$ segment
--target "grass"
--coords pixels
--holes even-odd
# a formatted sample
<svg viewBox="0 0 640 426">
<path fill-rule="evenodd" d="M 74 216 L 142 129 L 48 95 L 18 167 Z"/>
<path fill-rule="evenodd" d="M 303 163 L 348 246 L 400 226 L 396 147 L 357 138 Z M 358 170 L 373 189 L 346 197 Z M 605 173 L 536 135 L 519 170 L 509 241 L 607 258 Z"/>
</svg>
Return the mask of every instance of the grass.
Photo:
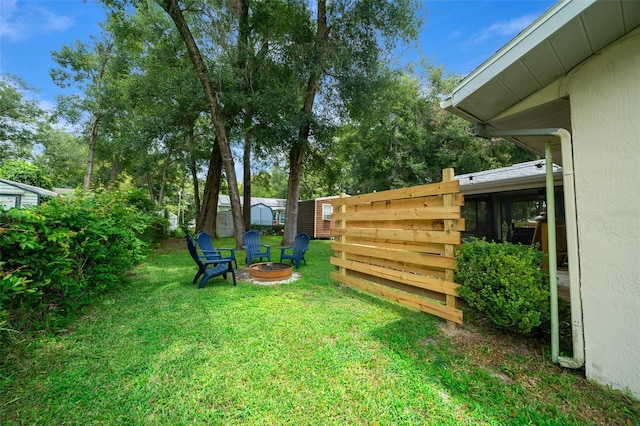
<svg viewBox="0 0 640 426">
<path fill-rule="evenodd" d="M 451 332 L 436 318 L 341 286 L 329 279 L 329 242 L 313 240 L 298 282 L 265 287 L 240 281 L 236 287 L 219 277 L 211 279 L 201 291 L 191 284 L 195 270 L 181 239 L 176 247 L 166 246 L 135 271 L 134 284 L 104 299 L 70 329 L 52 338 L 34 339 L 17 346 L 9 360 L 14 374 L 8 387 L 0 395 L 0 424 L 146 424 L 341 425 L 460 424 L 503 425 L 640 424 L 640 403 L 629 395 L 605 389 L 585 380 L 581 374 L 554 366 L 538 342 L 504 336 L 470 324 Z M 279 239 L 273 238 L 266 241 L 277 247 Z M 232 244 L 228 239 L 219 245 Z"/>
</svg>

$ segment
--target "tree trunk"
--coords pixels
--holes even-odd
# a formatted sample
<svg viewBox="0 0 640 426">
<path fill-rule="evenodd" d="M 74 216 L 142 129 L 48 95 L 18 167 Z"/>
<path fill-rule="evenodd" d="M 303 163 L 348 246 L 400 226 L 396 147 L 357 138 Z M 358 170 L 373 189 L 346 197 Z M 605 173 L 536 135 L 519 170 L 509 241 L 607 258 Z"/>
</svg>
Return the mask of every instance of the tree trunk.
<svg viewBox="0 0 640 426">
<path fill-rule="evenodd" d="M 311 64 L 312 68 L 307 84 L 302 112 L 304 119 L 299 129 L 297 144 L 289 151 L 289 180 L 287 194 L 287 200 L 285 230 L 281 246 L 292 246 L 297 232 L 298 203 L 299 199 L 299 189 L 303 167 L 305 154 L 308 144 L 310 133 L 311 116 L 313 111 L 313 105 L 323 71 L 325 56 L 325 44 L 328 39 L 328 30 L 326 16 L 326 0 L 318 0 L 317 11 L 317 33 L 315 43 L 315 55 Z"/>
<path fill-rule="evenodd" d="M 251 229 L 251 167 L 250 169 L 251 161 L 252 139 L 250 129 L 252 118 L 250 111 L 247 111 L 245 117 L 245 140 L 243 158 L 243 185 L 244 183 L 243 194 L 244 198 L 243 203 L 243 215 L 245 231 Z"/>
<path fill-rule="evenodd" d="M 153 186 L 153 182 L 150 174 L 147 173 L 145 176 L 146 178 L 149 194 L 151 200 L 154 204 L 155 206 L 155 194 Z"/>
<path fill-rule="evenodd" d="M 83 185 L 84 192 L 90 189 L 94 163 L 94 156 L 97 139 L 100 120 L 99 116 L 94 116 L 91 126 L 89 145 L 86 170 Z M 102 81 L 106 67 L 113 45 L 111 43 L 107 45 L 102 57 L 99 74 L 97 78 L 97 85 L 99 85 Z"/>
<path fill-rule="evenodd" d="M 209 108 L 211 119 L 215 129 L 228 184 L 234 228 L 234 235 L 237 249 L 242 248 L 243 242 L 244 226 L 234 162 L 231 150 L 227 131 L 225 127 L 220 107 L 215 89 L 209 75 L 201 54 L 180 8 L 177 0 L 157 0 L 172 19 L 186 46 L 189 55 L 202 85 Z"/>
<path fill-rule="evenodd" d="M 188 141 L 188 145 L 190 150 L 189 161 L 189 168 L 191 173 L 192 181 L 194 192 L 194 197 L 196 225 L 196 229 L 202 229 L 201 226 L 199 228 L 198 222 L 200 219 L 200 214 L 201 206 L 199 190 L 199 182 L 197 174 L 197 169 L 195 153 L 195 140 L 193 124 L 189 132 Z"/>
<path fill-rule="evenodd" d="M 168 175 L 172 152 L 172 146 L 169 146 L 167 155 L 165 159 L 162 176 L 158 199 L 158 207 L 162 207 L 163 203 L 167 177 Z"/>
<path fill-rule="evenodd" d="M 204 231 L 215 237 L 216 233 L 217 208 L 218 204 L 222 170 L 222 161 L 219 144 L 215 142 L 211 153 L 208 171 L 203 196 L 203 203 L 196 221 L 196 232 Z"/>
<path fill-rule="evenodd" d="M 243 217 L 245 232 L 251 228 L 251 162 L 252 140 L 251 130 L 253 118 L 252 109 L 250 105 L 245 108 L 244 121 L 244 136 L 245 140 L 244 144 L 243 163 Z M 251 74 L 248 69 L 249 55 L 249 39 L 250 31 L 249 14 L 250 0 L 240 0 L 238 3 L 239 12 L 238 51 L 238 66 L 244 76 L 244 91 L 248 100 L 250 95 L 251 79 Z"/>
<path fill-rule="evenodd" d="M 87 160 L 87 164 L 85 173 L 83 187 L 84 191 L 88 191 L 90 188 L 94 162 L 94 156 L 100 119 L 96 116 L 93 120 L 91 125 L 91 129 L 89 137 L 89 144 Z"/>
<path fill-rule="evenodd" d="M 107 186 L 109 187 L 113 187 L 115 185 L 115 181 L 117 177 L 119 165 L 119 155 L 120 154 L 116 153 L 113 158 L 109 181 Z"/>
</svg>

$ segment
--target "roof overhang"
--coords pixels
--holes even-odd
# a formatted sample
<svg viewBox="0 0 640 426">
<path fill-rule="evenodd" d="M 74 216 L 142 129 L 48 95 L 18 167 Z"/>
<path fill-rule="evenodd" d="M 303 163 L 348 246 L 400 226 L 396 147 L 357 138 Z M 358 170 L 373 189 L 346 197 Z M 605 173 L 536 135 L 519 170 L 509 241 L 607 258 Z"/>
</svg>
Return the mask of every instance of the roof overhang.
<svg viewBox="0 0 640 426">
<path fill-rule="evenodd" d="M 448 111 L 476 124 L 482 124 L 488 131 L 547 128 L 562 128 L 571 132 L 571 121 L 570 106 L 564 83 L 568 74 L 582 63 L 613 42 L 623 37 L 640 25 L 640 1 L 610 0 L 561 0 L 460 82 L 440 105 Z M 536 137 L 509 137 L 508 139 L 540 155 L 544 155 L 544 145 L 548 138 Z M 559 143 L 553 149 L 554 161 L 561 162 Z"/>
<path fill-rule="evenodd" d="M 545 167 L 545 160 L 538 160 L 511 165 L 513 166 L 459 175 L 454 178 L 460 182 L 460 190 L 466 196 L 485 194 L 503 193 L 535 189 L 544 189 L 546 184 Z M 553 176 L 554 186 L 562 186 L 562 168 L 556 164 L 553 164 Z"/>
</svg>

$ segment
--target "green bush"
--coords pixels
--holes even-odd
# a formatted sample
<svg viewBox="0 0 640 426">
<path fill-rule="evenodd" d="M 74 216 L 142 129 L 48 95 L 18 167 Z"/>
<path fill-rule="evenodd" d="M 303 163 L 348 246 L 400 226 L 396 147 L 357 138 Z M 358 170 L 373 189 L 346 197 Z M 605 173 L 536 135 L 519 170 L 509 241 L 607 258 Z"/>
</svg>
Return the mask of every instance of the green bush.
<svg viewBox="0 0 640 426">
<path fill-rule="evenodd" d="M 84 195 L 77 193 L 72 199 L 56 198 L 36 208 L 24 209 L 13 209 L 0 213 L 0 323 L 7 322 L 0 329 L 31 330 L 54 328 L 104 292 L 117 288 L 126 280 L 126 274 L 131 268 L 142 260 L 145 252 L 145 245 L 140 239 L 147 226 L 148 216 L 127 204 L 127 193 L 113 192 L 102 192 Z"/>
<path fill-rule="evenodd" d="M 265 235 L 283 235 L 284 231 L 284 225 L 251 225 L 251 230 L 256 230 L 260 232 Z"/>
<path fill-rule="evenodd" d="M 460 283 L 459 295 L 473 308 L 484 314 L 494 324 L 500 328 L 524 334 L 528 334 L 545 322 L 549 321 L 550 312 L 549 303 L 550 297 L 546 275 L 541 267 L 545 255 L 534 247 L 504 243 L 494 243 L 483 240 L 476 240 L 462 245 L 457 252 L 458 266 L 456 273 L 456 282 Z"/>
</svg>

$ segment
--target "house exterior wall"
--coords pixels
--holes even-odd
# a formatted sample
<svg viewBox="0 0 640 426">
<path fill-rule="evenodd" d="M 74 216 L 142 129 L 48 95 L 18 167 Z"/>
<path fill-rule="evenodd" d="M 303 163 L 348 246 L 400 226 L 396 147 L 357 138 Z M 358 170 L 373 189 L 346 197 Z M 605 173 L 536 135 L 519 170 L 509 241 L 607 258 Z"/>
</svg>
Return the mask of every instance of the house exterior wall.
<svg viewBox="0 0 640 426">
<path fill-rule="evenodd" d="M 331 206 L 331 200 L 317 200 L 316 213 L 315 217 L 316 223 L 315 235 L 312 237 L 319 239 L 326 239 L 331 237 L 330 228 L 331 224 L 331 220 L 324 220 L 323 215 L 323 204 Z"/>
<path fill-rule="evenodd" d="M 636 397 L 640 397 L 640 277 L 640 194 L 637 189 L 640 178 L 640 60 L 640 29 L 637 29 L 580 66 L 569 78 L 567 89 L 571 106 L 576 195 L 585 344 L 586 374 L 588 378 L 619 389 L 630 390 Z"/>
<path fill-rule="evenodd" d="M 34 206 L 39 204 L 39 196 L 37 193 L 31 192 L 21 188 L 1 182 L 0 183 L 0 195 L 5 206 L 10 208 L 15 207 Z M 16 196 L 19 196 L 19 206 L 15 205 Z"/>
</svg>

